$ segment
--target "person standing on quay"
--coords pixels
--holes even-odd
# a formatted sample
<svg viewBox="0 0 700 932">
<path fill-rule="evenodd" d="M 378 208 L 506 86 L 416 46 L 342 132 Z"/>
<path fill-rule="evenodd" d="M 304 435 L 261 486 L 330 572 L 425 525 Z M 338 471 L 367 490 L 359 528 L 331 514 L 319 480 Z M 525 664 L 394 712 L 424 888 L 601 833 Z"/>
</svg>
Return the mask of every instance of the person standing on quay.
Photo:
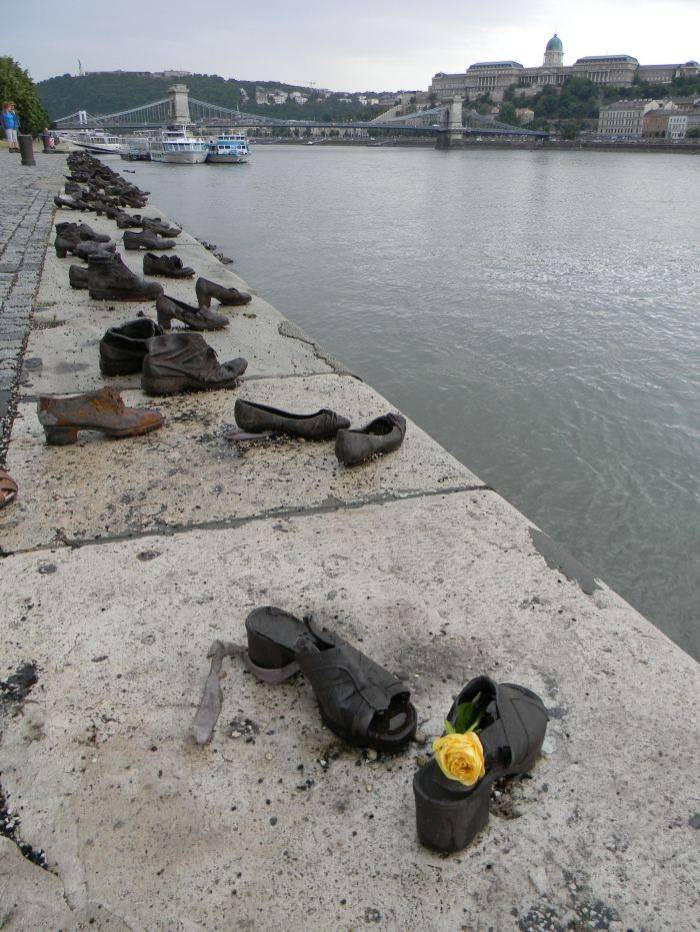
<svg viewBox="0 0 700 932">
<path fill-rule="evenodd" d="M 14 102 L 11 101 L 3 103 L 0 119 L 5 136 L 9 144 L 9 151 L 19 151 L 18 142 L 18 133 L 20 125 L 19 117 L 16 112 Z"/>
</svg>

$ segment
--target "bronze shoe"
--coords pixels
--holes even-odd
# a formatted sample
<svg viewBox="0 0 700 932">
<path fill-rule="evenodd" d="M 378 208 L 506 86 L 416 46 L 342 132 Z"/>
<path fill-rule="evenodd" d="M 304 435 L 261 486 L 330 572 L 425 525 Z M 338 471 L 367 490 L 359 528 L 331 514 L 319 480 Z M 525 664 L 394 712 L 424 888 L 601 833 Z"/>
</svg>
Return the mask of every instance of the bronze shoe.
<svg viewBox="0 0 700 932">
<path fill-rule="evenodd" d="M 163 291 L 162 285 L 154 282 L 148 282 L 130 270 L 125 264 L 119 254 L 107 256 L 103 254 L 96 254 L 88 257 L 88 285 L 90 297 L 96 300 L 109 300 L 144 301 L 157 298 Z"/>
<path fill-rule="evenodd" d="M 240 306 L 247 305 L 252 300 L 250 294 L 240 291 L 233 287 L 226 287 L 201 277 L 196 280 L 195 288 L 197 300 L 200 307 L 210 307 L 212 297 L 220 301 L 221 305 L 232 306 Z"/>
<path fill-rule="evenodd" d="M 174 240 L 160 237 L 153 231 L 148 229 L 138 233 L 134 232 L 130 230 L 126 230 L 123 235 L 123 240 L 125 249 L 130 250 L 136 250 L 140 249 L 155 250 L 168 249 L 172 248 L 176 245 Z"/>
<path fill-rule="evenodd" d="M 229 318 L 206 307 L 196 307 L 189 305 L 182 301 L 160 294 L 156 300 L 156 306 L 158 322 L 163 329 L 170 330 L 173 319 L 179 320 L 192 330 L 205 331 L 219 330 L 229 326 Z"/>
<path fill-rule="evenodd" d="M 71 287 L 75 289 L 88 289 L 88 270 L 80 266 L 74 264 L 69 267 L 69 282 Z"/>
<path fill-rule="evenodd" d="M 189 391 L 201 391 L 236 388 L 247 367 L 247 361 L 241 357 L 221 364 L 214 349 L 208 345 L 200 333 L 180 330 L 151 338 L 148 342 L 148 353 L 144 358 L 142 370 L 142 388 L 149 395 L 166 395 Z"/>
<path fill-rule="evenodd" d="M 47 444 L 65 445 L 77 442 L 79 430 L 95 430 L 114 438 L 138 436 L 160 428 L 165 420 L 160 412 L 152 409 L 126 407 L 118 391 L 107 388 L 78 395 L 66 396 L 40 395 L 37 406 L 38 418 L 45 432 Z"/>
</svg>

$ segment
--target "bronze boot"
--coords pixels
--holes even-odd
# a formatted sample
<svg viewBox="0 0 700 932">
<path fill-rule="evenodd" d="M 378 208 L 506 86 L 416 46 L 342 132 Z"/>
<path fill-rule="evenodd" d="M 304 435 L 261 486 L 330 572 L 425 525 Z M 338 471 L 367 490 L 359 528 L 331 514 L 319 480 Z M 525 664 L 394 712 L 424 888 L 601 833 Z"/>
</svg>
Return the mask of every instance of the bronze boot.
<svg viewBox="0 0 700 932">
<path fill-rule="evenodd" d="M 88 257 L 88 284 L 90 297 L 96 300 L 120 300 L 147 301 L 158 297 L 163 291 L 162 285 L 154 282 L 148 282 L 130 270 L 118 254 L 114 256 L 95 255 Z"/>
<path fill-rule="evenodd" d="M 75 289 L 88 289 L 88 270 L 80 266 L 74 264 L 69 267 L 69 282 L 71 287 Z"/>
<path fill-rule="evenodd" d="M 206 342 L 200 333 L 180 330 L 151 338 L 148 342 L 148 353 L 144 358 L 142 370 L 142 388 L 149 395 L 165 395 L 188 391 L 200 391 L 235 388 L 247 367 L 247 361 L 241 357 L 220 364 L 214 350 Z"/>
<path fill-rule="evenodd" d="M 78 395 L 64 396 L 40 395 L 37 406 L 38 418 L 44 429 L 47 444 L 65 445 L 77 442 L 78 430 L 95 430 L 115 438 L 141 435 L 160 428 L 164 418 L 158 410 L 126 407 L 119 393 L 112 389 L 104 388 L 99 390 Z"/>
</svg>

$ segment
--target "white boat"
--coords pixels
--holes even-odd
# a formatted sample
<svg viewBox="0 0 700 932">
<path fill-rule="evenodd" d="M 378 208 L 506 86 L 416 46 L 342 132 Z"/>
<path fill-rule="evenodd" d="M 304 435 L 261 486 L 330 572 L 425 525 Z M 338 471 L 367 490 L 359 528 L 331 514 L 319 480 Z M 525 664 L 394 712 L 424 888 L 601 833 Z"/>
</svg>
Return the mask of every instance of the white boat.
<svg viewBox="0 0 700 932">
<path fill-rule="evenodd" d="M 150 160 L 150 148 L 148 139 L 141 136 L 132 136 L 124 139 L 120 151 L 121 158 L 125 160 Z"/>
<path fill-rule="evenodd" d="M 123 144 L 123 140 L 118 136 L 110 135 L 102 131 L 79 130 L 74 132 L 61 132 L 60 136 L 61 140 L 69 142 L 91 152 L 102 153 L 119 153 Z"/>
<path fill-rule="evenodd" d="M 210 142 L 206 161 L 210 163 L 237 164 L 246 162 L 250 155 L 246 133 L 231 133 L 218 135 L 216 142 Z"/>
<path fill-rule="evenodd" d="M 204 140 L 196 139 L 188 134 L 186 124 L 169 126 L 161 134 L 161 138 L 150 142 L 150 161 L 156 161 L 180 164 L 192 164 L 203 163 L 206 159 L 208 152 L 208 143 Z"/>
</svg>

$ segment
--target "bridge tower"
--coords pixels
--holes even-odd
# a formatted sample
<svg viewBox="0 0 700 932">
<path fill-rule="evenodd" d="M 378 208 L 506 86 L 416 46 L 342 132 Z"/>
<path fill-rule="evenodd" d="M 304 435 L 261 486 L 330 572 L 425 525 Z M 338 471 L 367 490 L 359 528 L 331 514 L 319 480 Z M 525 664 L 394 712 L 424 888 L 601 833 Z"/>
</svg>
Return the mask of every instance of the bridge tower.
<svg viewBox="0 0 700 932">
<path fill-rule="evenodd" d="M 445 128 L 439 135 L 437 141 L 436 148 L 441 149 L 458 148 L 464 146 L 464 129 L 462 112 L 464 99 L 459 94 L 449 99 L 444 118 Z"/>
<path fill-rule="evenodd" d="M 188 87 L 183 84 L 174 84 L 168 88 L 168 94 L 170 101 L 171 121 L 175 123 L 191 123 L 189 108 L 188 93 Z"/>
</svg>

